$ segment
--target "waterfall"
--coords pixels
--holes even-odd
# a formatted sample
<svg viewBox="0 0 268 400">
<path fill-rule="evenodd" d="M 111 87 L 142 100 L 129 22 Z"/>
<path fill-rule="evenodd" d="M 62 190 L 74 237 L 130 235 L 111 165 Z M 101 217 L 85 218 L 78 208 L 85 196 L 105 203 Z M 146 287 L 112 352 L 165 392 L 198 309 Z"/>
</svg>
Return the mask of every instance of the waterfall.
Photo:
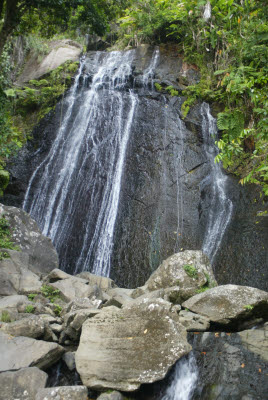
<svg viewBox="0 0 268 400">
<path fill-rule="evenodd" d="M 192 396 L 195 389 L 198 377 L 198 371 L 196 361 L 192 353 L 191 352 L 189 356 L 178 361 L 176 365 L 174 375 L 172 381 L 170 385 L 167 389 L 165 394 L 162 400 L 191 400 Z"/>
<path fill-rule="evenodd" d="M 73 86 L 63 102 L 63 118 L 49 153 L 33 173 L 28 186 L 23 207 L 38 223 L 43 233 L 51 238 L 60 256 L 61 268 L 72 273 L 78 273 L 85 270 L 90 270 L 95 274 L 109 276 L 111 265 L 110 260 L 113 248 L 113 238 L 120 197 L 120 191 L 124 170 L 125 158 L 138 99 L 137 95 L 132 88 L 132 65 L 135 49 L 124 52 L 95 52 L 82 61 Z M 159 57 L 159 50 L 156 49 L 143 76 L 144 86 L 153 88 L 152 80 L 155 66 Z M 87 77 L 85 71 L 94 69 L 93 76 Z M 70 265 L 70 253 L 75 260 L 75 265 Z"/>
<path fill-rule="evenodd" d="M 77 273 L 90 268 L 96 274 L 109 276 L 110 267 L 110 257 L 113 245 L 113 233 L 118 210 L 121 182 L 123 174 L 125 156 L 133 119 L 137 102 L 137 97 L 131 89 L 122 91 L 127 88 L 132 71 L 131 67 L 134 51 L 103 53 L 97 52 L 93 62 L 97 71 L 93 77 L 91 85 L 88 89 L 88 81 L 82 71 L 87 65 L 87 59 L 81 63 L 80 69 L 73 86 L 64 103 L 66 109 L 61 126 L 58 130 L 55 140 L 49 153 L 33 174 L 29 184 L 24 203 L 24 209 L 30 213 L 37 221 L 41 227 L 44 234 L 50 237 L 59 253 L 63 269 L 68 269 L 68 256 L 67 239 L 77 223 L 77 237 L 73 237 L 79 250 L 75 267 L 70 268 Z"/>
<path fill-rule="evenodd" d="M 207 254 L 211 262 L 212 263 L 221 243 L 225 231 L 230 221 L 232 215 L 233 205 L 231 201 L 227 196 L 226 191 L 227 178 L 222 171 L 220 163 L 215 163 L 215 158 L 218 153 L 218 149 L 215 145 L 215 141 L 217 136 L 217 131 L 216 120 L 211 116 L 209 105 L 204 102 L 201 107 L 202 123 L 202 133 L 204 144 L 204 150 L 211 168 L 211 186 L 212 194 L 211 198 L 205 237 L 204 238 L 202 248 L 205 254 Z"/>
</svg>

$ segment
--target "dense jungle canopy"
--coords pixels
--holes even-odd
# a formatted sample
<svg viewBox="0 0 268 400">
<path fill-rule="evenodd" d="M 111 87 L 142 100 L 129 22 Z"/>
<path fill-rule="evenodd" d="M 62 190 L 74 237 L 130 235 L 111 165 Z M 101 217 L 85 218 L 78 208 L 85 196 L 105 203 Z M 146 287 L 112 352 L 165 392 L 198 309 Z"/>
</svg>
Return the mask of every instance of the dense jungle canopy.
<svg viewBox="0 0 268 400">
<path fill-rule="evenodd" d="M 113 37 L 112 49 L 122 49 L 146 43 L 153 45 L 170 42 L 176 43 L 186 62 L 197 65 L 201 73 L 200 82 L 193 86 L 188 86 L 182 94 L 185 98 L 182 108 L 184 117 L 197 100 L 204 100 L 213 105 L 217 113 L 217 121 L 220 132 L 218 144 L 220 152 L 215 161 L 222 161 L 227 172 L 238 175 L 241 183 L 255 183 L 263 186 L 264 194 L 268 196 L 268 107 L 267 86 L 268 56 L 267 43 L 268 39 L 267 6 L 266 0 L 119 0 L 0 0 L 0 135 L 1 139 L 0 152 L 0 168 L 4 169 L 7 158 L 15 154 L 18 148 L 22 146 L 28 136 L 17 122 L 19 113 L 21 118 L 45 101 L 47 106 L 39 116 L 42 116 L 54 106 L 49 101 L 50 92 L 46 89 L 46 95 L 38 97 L 37 102 L 35 89 L 29 87 L 22 89 L 13 87 L 10 76 L 13 67 L 12 54 L 16 37 L 23 36 L 26 44 L 25 51 L 30 51 L 35 47 L 37 52 L 46 45 L 46 41 L 58 38 L 69 38 L 83 42 L 85 35 L 99 35 L 105 40 L 109 37 Z M 61 84 L 58 96 L 66 89 L 65 84 L 56 79 L 51 84 L 53 92 Z M 166 89 L 159 84 L 155 89 L 161 91 Z M 170 91 L 171 95 L 178 95 L 177 91 Z"/>
</svg>

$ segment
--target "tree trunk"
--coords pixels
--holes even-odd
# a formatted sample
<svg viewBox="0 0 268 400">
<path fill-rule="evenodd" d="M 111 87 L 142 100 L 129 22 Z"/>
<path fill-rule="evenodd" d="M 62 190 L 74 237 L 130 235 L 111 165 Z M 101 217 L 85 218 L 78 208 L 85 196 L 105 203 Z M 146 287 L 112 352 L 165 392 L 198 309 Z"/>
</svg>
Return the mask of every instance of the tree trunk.
<svg viewBox="0 0 268 400">
<path fill-rule="evenodd" d="M 2 54 L 2 52 L 5 45 L 9 37 L 12 33 L 20 21 L 21 14 L 18 6 L 19 0 L 7 0 L 6 3 L 4 19 L 4 23 L 2 29 L 0 33 L 0 57 Z M 4 5 L 4 0 L 0 0 L 0 12 L 2 6 L 2 11 L 3 13 Z"/>
</svg>

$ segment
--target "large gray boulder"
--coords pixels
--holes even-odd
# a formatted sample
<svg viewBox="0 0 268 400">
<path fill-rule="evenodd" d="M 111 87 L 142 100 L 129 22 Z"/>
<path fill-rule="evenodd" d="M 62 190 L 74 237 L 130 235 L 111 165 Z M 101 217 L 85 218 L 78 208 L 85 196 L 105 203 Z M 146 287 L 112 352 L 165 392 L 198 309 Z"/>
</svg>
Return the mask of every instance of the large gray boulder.
<svg viewBox="0 0 268 400">
<path fill-rule="evenodd" d="M 0 296 L 5 296 L 18 294 L 22 294 L 37 293 L 41 288 L 42 284 L 38 275 L 32 272 L 33 266 L 30 260 L 30 255 L 25 252 L 16 251 L 12 250 L 4 250 L 10 256 L 0 261 Z"/>
<path fill-rule="evenodd" d="M 4 372 L 0 374 L 0 400 L 35 400 L 37 392 L 42 388 L 46 386 L 48 375 L 43 371 L 35 367 L 26 368 L 16 371 L 8 372 Z"/>
<path fill-rule="evenodd" d="M 88 285 L 88 281 L 84 279 L 75 277 L 65 279 L 56 281 L 55 283 L 51 283 L 51 286 L 60 291 L 61 296 L 65 301 L 69 302 L 76 299 L 77 298 L 89 298 L 92 292 L 92 287 Z"/>
<path fill-rule="evenodd" d="M 44 320 L 40 317 L 33 315 L 26 318 L 9 323 L 0 323 L 0 332 L 3 332 L 13 336 L 21 336 L 33 338 L 37 338 L 41 337 L 44 333 L 45 329 L 45 324 Z"/>
<path fill-rule="evenodd" d="M 239 329 L 239 325 L 252 319 L 261 318 L 264 320 L 268 320 L 268 293 L 255 288 L 235 285 L 223 285 L 208 290 L 202 293 L 196 295 L 184 302 L 182 306 L 193 312 L 206 317 L 213 323 L 221 325 L 227 325 L 234 328 Z"/>
<path fill-rule="evenodd" d="M 107 277 L 99 276 L 91 273 L 87 271 L 85 271 L 75 276 L 82 278 L 83 279 L 89 280 L 88 281 L 91 286 L 96 285 L 102 289 L 104 290 L 109 289 L 116 288 L 117 286 L 113 280 Z"/>
<path fill-rule="evenodd" d="M 57 387 L 42 389 L 39 390 L 36 396 L 35 400 L 87 400 L 88 398 L 87 396 L 88 392 L 87 388 L 84 386 L 64 386 L 60 387 Z"/>
<path fill-rule="evenodd" d="M 48 43 L 48 54 L 44 56 L 40 62 L 35 53 L 31 54 L 26 63 L 22 72 L 18 77 L 17 84 L 22 84 L 31 80 L 38 79 L 43 76 L 47 74 L 58 67 L 63 64 L 67 61 L 79 61 L 79 57 L 82 51 L 82 46 L 78 43 L 69 39 L 62 40 L 58 40 Z"/>
<path fill-rule="evenodd" d="M 4 216 L 10 225 L 12 242 L 20 248 L 22 252 L 28 254 L 29 258 L 26 265 L 29 270 L 36 274 L 41 275 L 49 273 L 53 269 L 58 267 L 58 257 L 50 239 L 44 236 L 41 232 L 37 224 L 26 212 L 21 209 L 0 204 L 0 217 Z"/>
<path fill-rule="evenodd" d="M 10 295 L 12 296 L 7 296 L 0 299 L 0 312 L 4 310 L 18 312 L 18 309 L 22 306 L 30 305 L 33 303 L 29 300 L 28 300 L 27 296 L 23 295 Z"/>
<path fill-rule="evenodd" d="M 64 351 L 62 347 L 55 343 L 49 343 L 44 341 L 23 337 L 14 337 L 0 331 L 0 352 L 1 356 L 0 361 L 0 372 L 1 372 L 34 366 L 44 369 L 52 365 L 59 360 Z"/>
<path fill-rule="evenodd" d="M 61 335 L 60 341 L 62 342 L 65 341 L 66 337 L 70 338 L 75 341 L 78 341 L 79 338 L 81 333 L 81 329 L 84 322 L 89 318 L 93 317 L 99 313 L 100 313 L 100 309 L 89 308 L 88 309 L 84 309 L 73 311 L 70 312 L 64 315 L 64 320 L 63 331 Z"/>
<path fill-rule="evenodd" d="M 136 301 L 120 309 L 113 307 L 104 308 L 97 316 L 89 319 L 83 324 L 79 347 L 76 353 L 76 367 L 84 385 L 92 388 L 99 389 L 112 388 L 116 390 L 131 391 L 138 389 L 142 383 L 150 383 L 164 378 L 167 372 L 178 359 L 189 352 L 191 348 L 187 341 L 185 328 L 179 322 L 177 313 L 171 310 L 171 304 L 161 299 L 152 301 L 148 300 Z"/>
<path fill-rule="evenodd" d="M 205 286 L 215 285 L 216 283 L 208 257 L 200 251 L 186 250 L 182 252 L 175 254 L 166 259 L 149 278 L 146 283 L 143 290 L 154 291 L 158 289 L 167 289 L 173 287 L 179 288 L 180 296 L 180 301 L 186 300 L 196 294 L 197 290 Z"/>
</svg>

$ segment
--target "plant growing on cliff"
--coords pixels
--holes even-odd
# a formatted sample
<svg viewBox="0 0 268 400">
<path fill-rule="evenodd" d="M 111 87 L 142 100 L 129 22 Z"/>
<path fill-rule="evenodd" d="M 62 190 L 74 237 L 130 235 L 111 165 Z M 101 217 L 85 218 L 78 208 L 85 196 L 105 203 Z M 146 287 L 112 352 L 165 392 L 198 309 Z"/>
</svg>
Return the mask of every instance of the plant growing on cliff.
<svg viewBox="0 0 268 400">
<path fill-rule="evenodd" d="M 56 315 L 59 316 L 60 316 L 62 309 L 62 307 L 58 304 L 54 304 L 53 310 Z"/>
<path fill-rule="evenodd" d="M 197 278 L 198 274 L 198 272 L 196 268 L 194 266 L 190 265 L 184 265 L 183 268 L 187 275 L 192 278 Z"/>
<path fill-rule="evenodd" d="M 35 306 L 31 305 L 27 305 L 25 308 L 25 313 L 34 313 L 35 309 Z"/>
<path fill-rule="evenodd" d="M 44 296 L 45 297 L 49 299 L 51 303 L 54 303 L 57 298 L 59 298 L 60 291 L 49 285 L 43 285 L 41 289 L 41 292 Z"/>
<path fill-rule="evenodd" d="M 9 223 L 3 215 L 0 219 L 0 248 L 2 248 L 14 250 L 19 250 L 19 247 L 14 244 L 11 239 L 11 234 L 10 225 Z M 3 257 L 6 258 L 7 258 L 7 256 Z"/>
<path fill-rule="evenodd" d="M 9 311 L 4 310 L 3 312 L 2 310 L 1 319 L 0 317 L 1 322 L 8 323 L 12 322 L 10 315 L 8 312 Z"/>
<path fill-rule="evenodd" d="M 182 0 L 178 3 L 174 0 L 139 0 L 131 3 L 120 20 L 121 28 L 119 33 L 120 41 L 125 44 L 136 45 L 142 43 L 161 43 L 171 40 L 177 44 L 186 61 L 199 67 L 201 74 L 201 81 L 195 85 L 188 86 L 183 93 L 187 98 L 182 107 L 183 117 L 187 115 L 191 106 L 198 100 L 203 100 L 216 103 L 218 108 L 218 125 L 221 135 L 217 143 L 220 149 L 220 154 L 216 157 L 217 162 L 222 161 L 224 166 L 228 171 L 241 177 L 240 183 L 244 184 L 252 182 L 262 186 L 264 194 L 268 195 L 268 49 L 267 44 L 268 40 L 267 3 L 263 0 L 243 0 L 235 2 L 234 0 Z M 205 14 L 205 6 L 212 10 Z"/>
</svg>

